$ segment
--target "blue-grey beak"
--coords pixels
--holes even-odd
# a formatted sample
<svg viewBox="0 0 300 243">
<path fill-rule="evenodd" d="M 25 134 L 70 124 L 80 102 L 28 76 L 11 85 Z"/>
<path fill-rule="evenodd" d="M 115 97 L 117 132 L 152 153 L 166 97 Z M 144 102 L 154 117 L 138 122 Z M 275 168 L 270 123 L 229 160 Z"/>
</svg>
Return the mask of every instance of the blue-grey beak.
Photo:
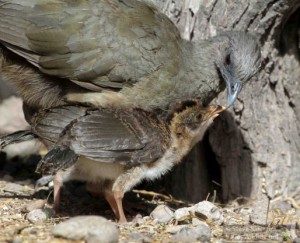
<svg viewBox="0 0 300 243">
<path fill-rule="evenodd" d="M 226 66 L 220 65 L 219 68 L 224 79 L 226 83 L 227 93 L 227 108 L 228 108 L 233 105 L 239 94 L 242 88 L 242 84 L 239 80 L 234 78 L 232 74 L 224 67 Z"/>
<path fill-rule="evenodd" d="M 227 107 L 229 107 L 233 105 L 236 99 L 242 88 L 242 85 L 240 81 L 232 78 L 228 79 L 225 79 L 227 88 Z"/>
</svg>

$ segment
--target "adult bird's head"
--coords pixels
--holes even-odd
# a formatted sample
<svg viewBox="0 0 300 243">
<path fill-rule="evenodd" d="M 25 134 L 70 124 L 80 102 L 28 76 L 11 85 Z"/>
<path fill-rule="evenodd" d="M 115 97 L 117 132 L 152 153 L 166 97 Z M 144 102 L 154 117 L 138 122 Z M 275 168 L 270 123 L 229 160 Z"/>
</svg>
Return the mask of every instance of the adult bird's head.
<svg viewBox="0 0 300 243">
<path fill-rule="evenodd" d="M 226 83 L 227 93 L 227 107 L 229 107 L 233 104 L 241 90 L 243 86 L 252 76 L 256 74 L 260 67 L 261 63 L 261 55 L 260 48 L 255 37 L 247 33 L 234 31 L 229 31 L 221 34 L 214 38 L 214 41 L 219 45 L 217 53 L 216 65 L 222 77 Z"/>
</svg>

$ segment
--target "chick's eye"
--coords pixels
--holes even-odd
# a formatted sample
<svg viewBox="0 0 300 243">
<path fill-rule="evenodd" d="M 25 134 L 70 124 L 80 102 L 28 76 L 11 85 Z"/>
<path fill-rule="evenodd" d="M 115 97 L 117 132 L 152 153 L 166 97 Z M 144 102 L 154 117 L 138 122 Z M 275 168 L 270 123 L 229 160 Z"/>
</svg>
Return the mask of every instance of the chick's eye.
<svg viewBox="0 0 300 243">
<path fill-rule="evenodd" d="M 198 121 L 202 119 L 202 114 L 198 114 L 196 117 L 196 118 Z"/>
<path fill-rule="evenodd" d="M 231 63 L 231 58 L 229 54 L 225 57 L 225 63 L 226 65 L 230 65 Z"/>
</svg>

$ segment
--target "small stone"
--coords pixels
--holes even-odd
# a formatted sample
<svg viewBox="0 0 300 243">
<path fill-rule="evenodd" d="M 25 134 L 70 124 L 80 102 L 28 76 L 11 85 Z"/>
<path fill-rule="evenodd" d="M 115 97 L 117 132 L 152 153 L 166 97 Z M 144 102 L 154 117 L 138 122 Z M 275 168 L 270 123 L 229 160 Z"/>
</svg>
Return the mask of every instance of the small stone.
<svg viewBox="0 0 300 243">
<path fill-rule="evenodd" d="M 35 227 L 27 227 L 23 229 L 22 229 L 20 233 L 20 234 L 25 235 L 34 234 L 38 233 L 38 229 Z"/>
<path fill-rule="evenodd" d="M 143 219 L 145 222 L 151 220 L 151 217 L 149 216 L 144 216 Z"/>
<path fill-rule="evenodd" d="M 174 216 L 177 221 L 182 221 L 190 217 L 190 213 L 192 210 L 192 208 L 190 207 L 185 207 L 177 209 L 174 213 Z"/>
<path fill-rule="evenodd" d="M 129 234 L 128 237 L 129 238 L 134 240 L 135 242 L 138 241 L 145 243 L 149 243 L 152 242 L 152 239 L 149 237 L 143 234 L 139 233 L 131 233 L 133 234 Z"/>
<path fill-rule="evenodd" d="M 153 219 L 152 222 L 153 225 L 156 225 L 160 223 L 158 220 L 159 219 Z"/>
<path fill-rule="evenodd" d="M 54 212 L 50 209 L 35 209 L 33 210 L 27 214 L 26 219 L 32 223 L 43 222 L 47 220 L 52 217 L 53 213 Z"/>
<path fill-rule="evenodd" d="M 197 239 L 201 242 L 210 242 L 211 238 L 211 231 L 208 225 L 204 222 L 202 222 L 202 223 L 198 225 L 194 228 L 198 233 L 199 235 Z"/>
<path fill-rule="evenodd" d="M 198 241 L 203 242 L 210 242 L 211 236 L 211 231 L 207 225 L 206 224 L 202 224 L 195 227 L 190 227 L 186 226 L 181 229 L 173 236 L 172 240 L 176 242 L 194 242 Z"/>
<path fill-rule="evenodd" d="M 300 237 L 296 237 L 298 238 L 293 239 L 293 243 L 300 243 Z"/>
<path fill-rule="evenodd" d="M 20 193 L 24 193 L 25 189 L 24 191 L 24 186 L 14 183 L 10 182 L 12 183 L 8 183 L 3 189 L 3 191 L 12 193 L 16 194 Z"/>
<path fill-rule="evenodd" d="M 247 208 L 224 208 L 223 211 L 224 215 L 224 219 L 223 224 L 226 225 L 232 225 L 230 226 L 239 225 L 244 225 L 249 224 L 251 209 Z"/>
<path fill-rule="evenodd" d="M 2 211 L 8 211 L 10 209 L 6 206 L 3 206 L 2 209 Z"/>
<path fill-rule="evenodd" d="M 157 220 L 160 223 L 167 223 L 173 219 L 174 218 L 174 214 L 172 210 L 168 207 L 164 205 L 159 205 L 151 212 L 150 216 L 153 220 Z"/>
<path fill-rule="evenodd" d="M 267 225 L 267 221 L 269 205 L 269 198 L 264 194 L 262 194 L 259 199 L 255 201 L 255 203 L 253 207 L 253 210 L 250 216 L 250 221 L 255 224 L 260 225 Z"/>
<path fill-rule="evenodd" d="M 206 219 L 212 220 L 213 222 L 219 225 L 221 225 L 222 224 L 224 219 L 223 214 L 220 208 L 219 208 L 212 203 L 208 201 L 202 201 L 192 207 L 193 208 L 192 211 L 197 215 Z"/>
<path fill-rule="evenodd" d="M 45 204 L 46 204 L 46 200 L 43 200 L 39 199 L 41 200 L 36 200 L 29 203 L 23 208 L 22 212 L 30 212 L 36 209 L 40 209 L 44 208 Z"/>
<path fill-rule="evenodd" d="M 72 218 L 61 223 L 55 226 L 52 231 L 55 236 L 57 236 L 73 240 L 84 240 L 88 243 L 94 243 L 98 242 L 105 243 L 111 243 L 118 242 L 119 234 L 120 234 L 119 230 L 115 224 L 102 217 L 98 216 L 78 216 L 73 218 Z"/>
<path fill-rule="evenodd" d="M 45 186 L 51 182 L 52 182 L 52 180 L 53 176 L 51 175 L 47 175 L 49 176 L 44 176 L 37 180 L 36 183 L 36 187 L 38 187 Z"/>
<path fill-rule="evenodd" d="M 195 226 L 199 225 L 204 223 L 204 222 L 197 218 L 192 218 L 192 225 Z"/>
<path fill-rule="evenodd" d="M 49 189 L 50 188 L 53 188 L 54 187 L 54 183 L 52 179 L 48 184 Z"/>
<path fill-rule="evenodd" d="M 137 214 L 133 220 L 132 220 L 131 224 L 135 226 L 137 226 L 145 224 L 146 221 L 145 220 L 142 216 L 143 215 Z"/>
<path fill-rule="evenodd" d="M 174 234 L 181 230 L 183 228 L 187 226 L 185 225 L 174 225 L 176 226 L 170 225 L 172 226 L 168 226 L 166 229 L 166 232 L 169 233 Z"/>
</svg>

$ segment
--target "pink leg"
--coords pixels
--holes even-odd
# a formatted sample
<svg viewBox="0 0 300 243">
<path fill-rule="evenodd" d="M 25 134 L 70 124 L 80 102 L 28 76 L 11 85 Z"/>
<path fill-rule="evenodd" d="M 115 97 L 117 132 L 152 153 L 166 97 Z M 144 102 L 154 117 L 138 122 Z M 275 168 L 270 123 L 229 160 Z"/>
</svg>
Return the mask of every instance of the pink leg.
<svg viewBox="0 0 300 243">
<path fill-rule="evenodd" d="M 110 191 L 104 191 L 104 196 L 107 201 L 109 204 L 117 219 L 118 218 L 119 220 L 120 216 L 118 208 L 116 201 L 114 197 L 114 194 Z"/>
<path fill-rule="evenodd" d="M 54 210 L 57 212 L 59 208 L 61 196 L 61 188 L 63 184 L 62 176 L 61 173 L 58 172 L 54 177 L 53 181 L 54 185 Z"/>
<path fill-rule="evenodd" d="M 87 183 L 86 188 L 92 195 L 96 197 L 100 197 L 102 194 L 106 200 L 109 204 L 112 210 L 116 217 L 117 218 L 119 219 L 120 217 L 116 201 L 115 200 L 114 195 L 111 188 L 112 186 L 109 182 L 105 183 L 95 183 L 89 182 L 91 183 Z"/>
<path fill-rule="evenodd" d="M 113 193 L 115 201 L 116 202 L 118 211 L 120 216 L 119 218 L 119 222 L 121 223 L 125 223 L 127 222 L 124 212 L 122 204 L 123 194 L 123 192 L 119 191 L 114 191 Z"/>
</svg>

